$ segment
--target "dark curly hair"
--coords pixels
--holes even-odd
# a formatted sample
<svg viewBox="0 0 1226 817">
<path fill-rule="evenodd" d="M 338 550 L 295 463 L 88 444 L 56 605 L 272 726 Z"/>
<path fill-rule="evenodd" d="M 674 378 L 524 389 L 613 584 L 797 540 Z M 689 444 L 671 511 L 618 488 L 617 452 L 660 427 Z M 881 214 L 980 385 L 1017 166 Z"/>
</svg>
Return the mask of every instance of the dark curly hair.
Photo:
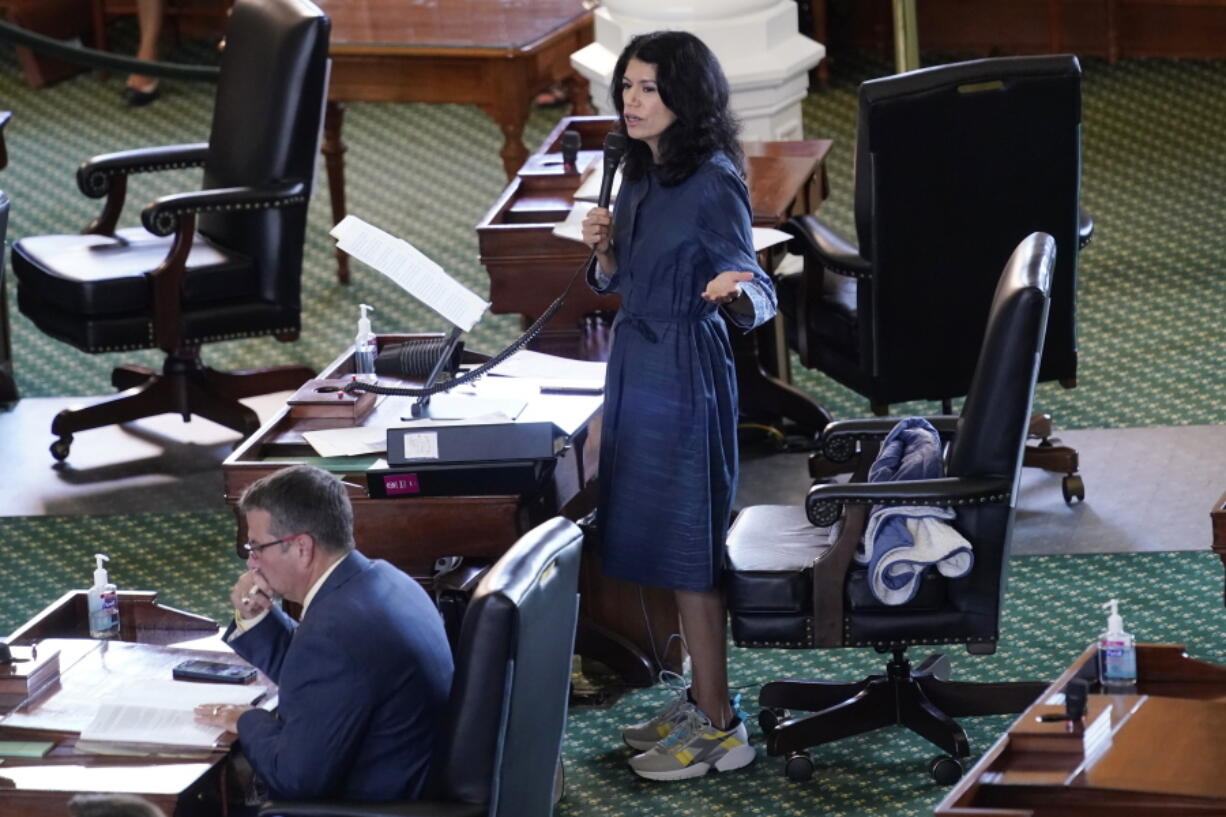
<svg viewBox="0 0 1226 817">
<path fill-rule="evenodd" d="M 661 100 L 677 118 L 661 135 L 658 142 L 660 176 L 664 186 L 676 185 L 690 176 L 716 151 L 723 151 L 743 174 L 743 156 L 737 136 L 738 125 L 729 108 L 729 86 L 716 57 L 700 39 L 684 31 L 658 31 L 635 36 L 623 50 L 614 69 L 610 93 L 619 117 L 618 130 L 626 134 L 622 82 L 628 62 L 632 58 L 655 66 L 657 87 Z M 643 141 L 629 138 L 623 172 L 630 179 L 640 178 L 653 161 L 650 149 Z"/>
</svg>

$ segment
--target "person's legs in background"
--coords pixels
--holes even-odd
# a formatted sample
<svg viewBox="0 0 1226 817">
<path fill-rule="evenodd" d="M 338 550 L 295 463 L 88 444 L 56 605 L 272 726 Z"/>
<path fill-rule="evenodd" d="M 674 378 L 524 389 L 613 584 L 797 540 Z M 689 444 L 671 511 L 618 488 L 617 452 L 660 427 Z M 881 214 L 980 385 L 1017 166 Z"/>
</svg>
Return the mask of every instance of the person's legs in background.
<svg viewBox="0 0 1226 817">
<path fill-rule="evenodd" d="M 140 35 L 140 40 L 136 57 L 141 60 L 154 61 L 158 59 L 158 47 L 164 15 L 164 0 L 137 0 L 137 6 Z M 151 77 L 133 74 L 128 77 L 123 94 L 125 101 L 134 106 L 146 105 L 157 97 L 158 79 Z"/>
</svg>

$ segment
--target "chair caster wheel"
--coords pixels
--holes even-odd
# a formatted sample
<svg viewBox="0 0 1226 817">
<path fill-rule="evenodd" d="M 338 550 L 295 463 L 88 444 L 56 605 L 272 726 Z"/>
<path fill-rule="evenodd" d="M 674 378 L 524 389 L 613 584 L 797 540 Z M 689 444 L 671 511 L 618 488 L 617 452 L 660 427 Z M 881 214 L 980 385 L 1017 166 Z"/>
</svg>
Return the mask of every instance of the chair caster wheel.
<svg viewBox="0 0 1226 817">
<path fill-rule="evenodd" d="M 1083 480 L 1079 475 L 1071 474 L 1063 478 L 1062 483 L 1062 490 L 1064 499 L 1066 503 L 1071 505 L 1074 499 L 1084 501 L 1085 495 L 1085 489 Z"/>
<path fill-rule="evenodd" d="M 947 755 L 942 755 L 934 758 L 929 762 L 929 773 L 937 784 L 945 786 L 952 785 L 962 778 L 963 770 L 961 763 L 954 757 Z"/>
<path fill-rule="evenodd" d="M 805 782 L 812 778 L 815 767 L 810 757 L 806 752 L 798 751 L 790 754 L 786 760 L 784 769 L 786 777 L 793 782 Z"/>
<path fill-rule="evenodd" d="M 57 461 L 64 461 L 69 454 L 71 445 L 73 439 L 72 435 L 66 435 L 53 442 L 50 447 L 50 452 Z"/>
<path fill-rule="evenodd" d="M 764 735 L 768 735 L 774 731 L 782 721 L 788 717 L 787 711 L 780 708 L 764 708 L 759 712 L 758 721 L 760 727 Z"/>
</svg>

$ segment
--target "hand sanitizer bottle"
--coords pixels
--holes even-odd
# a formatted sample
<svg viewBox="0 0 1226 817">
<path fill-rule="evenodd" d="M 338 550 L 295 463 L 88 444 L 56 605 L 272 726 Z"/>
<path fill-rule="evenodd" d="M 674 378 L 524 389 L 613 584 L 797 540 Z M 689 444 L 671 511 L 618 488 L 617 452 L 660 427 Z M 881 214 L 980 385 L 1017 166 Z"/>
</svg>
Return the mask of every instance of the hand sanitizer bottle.
<svg viewBox="0 0 1226 817">
<path fill-rule="evenodd" d="M 1098 656 L 1099 680 L 1103 692 L 1107 694 L 1135 694 L 1137 676 L 1135 643 L 1134 637 L 1123 629 L 1123 621 L 1118 612 L 1118 600 L 1112 599 L 1101 606 L 1109 611 L 1107 630 L 1100 635 L 1098 641 Z"/>
<path fill-rule="evenodd" d="M 109 639 L 118 638 L 120 633 L 120 621 L 116 586 L 108 581 L 108 576 L 103 563 L 109 559 L 105 554 L 95 554 L 97 568 L 94 572 L 94 583 L 88 592 L 88 608 L 90 636 L 97 639 Z"/>
<path fill-rule="evenodd" d="M 373 381 L 375 377 L 374 363 L 377 352 L 377 346 L 368 315 L 368 311 L 373 311 L 373 307 L 367 304 L 360 304 L 360 313 L 354 347 L 354 371 L 359 379 Z"/>
</svg>

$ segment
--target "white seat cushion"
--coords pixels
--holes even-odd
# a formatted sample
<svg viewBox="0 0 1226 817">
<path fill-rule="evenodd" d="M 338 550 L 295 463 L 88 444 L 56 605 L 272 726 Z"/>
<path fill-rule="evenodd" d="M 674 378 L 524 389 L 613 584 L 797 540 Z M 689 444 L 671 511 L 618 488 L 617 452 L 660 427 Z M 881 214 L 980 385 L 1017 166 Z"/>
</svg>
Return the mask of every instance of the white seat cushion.
<svg viewBox="0 0 1226 817">
<path fill-rule="evenodd" d="M 783 572 L 804 570 L 831 547 L 830 528 L 813 526 L 808 520 L 804 507 L 799 505 L 758 505 L 749 507 L 740 512 L 729 532 L 727 543 L 729 569 L 737 571 L 766 571 Z"/>
</svg>

